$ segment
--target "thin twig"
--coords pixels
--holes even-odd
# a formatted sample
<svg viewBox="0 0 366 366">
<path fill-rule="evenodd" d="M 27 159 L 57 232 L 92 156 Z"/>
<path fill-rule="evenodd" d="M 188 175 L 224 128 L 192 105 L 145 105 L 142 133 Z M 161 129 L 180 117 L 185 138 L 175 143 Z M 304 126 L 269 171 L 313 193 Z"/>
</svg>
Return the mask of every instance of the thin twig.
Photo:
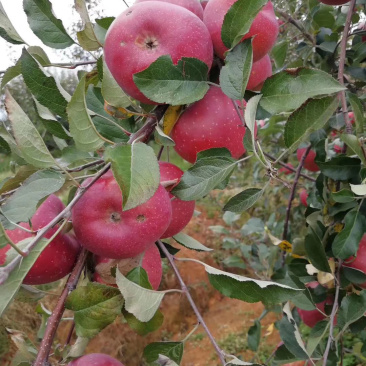
<svg viewBox="0 0 366 366">
<path fill-rule="evenodd" d="M 246 126 L 246 123 L 244 117 L 242 113 L 240 113 L 240 111 L 239 107 L 234 99 L 232 99 L 232 103 L 241 121 L 244 126 Z"/>
<path fill-rule="evenodd" d="M 295 173 L 296 173 L 297 169 L 294 168 L 287 164 L 280 161 L 278 161 L 278 164 Z M 316 182 L 316 179 L 313 178 L 303 173 L 301 173 L 300 176 L 312 182 Z M 275 157 L 265 152 L 264 151 L 264 155 L 274 161 L 277 159 Z"/>
<path fill-rule="evenodd" d="M 104 160 L 102 159 L 100 159 L 95 161 L 73 168 L 69 169 L 65 169 L 69 172 L 79 172 L 85 169 L 92 167 L 96 165 L 99 165 L 104 163 Z"/>
<path fill-rule="evenodd" d="M 175 273 L 183 292 L 186 296 L 198 320 L 206 332 L 223 366 L 227 365 L 226 364 L 224 356 L 224 353 L 219 346 L 216 341 L 211 332 L 207 326 L 194 301 L 184 281 L 181 276 L 179 271 L 174 261 L 174 258 L 169 252 L 160 240 L 156 242 L 160 248 L 163 252 L 168 260 L 172 268 Z"/>
<path fill-rule="evenodd" d="M 47 325 L 44 336 L 41 342 L 38 354 L 33 366 L 44 366 L 48 365 L 48 359 L 49 355 L 57 329 L 62 317 L 65 307 L 65 303 L 69 293 L 75 289 L 81 275 L 88 252 L 86 249 L 83 249 L 80 254 L 73 270 L 70 275 L 61 295 L 58 300 L 56 306 L 48 320 Z"/>
</svg>

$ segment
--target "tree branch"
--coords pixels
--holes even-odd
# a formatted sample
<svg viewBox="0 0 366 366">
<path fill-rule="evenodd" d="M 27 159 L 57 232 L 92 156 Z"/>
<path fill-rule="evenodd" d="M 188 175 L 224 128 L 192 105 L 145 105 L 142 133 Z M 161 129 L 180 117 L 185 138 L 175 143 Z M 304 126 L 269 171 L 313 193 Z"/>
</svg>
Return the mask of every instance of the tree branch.
<svg viewBox="0 0 366 366">
<path fill-rule="evenodd" d="M 224 352 L 221 350 L 212 334 L 206 324 L 195 303 L 184 281 L 181 276 L 179 271 L 174 261 L 174 257 L 171 255 L 162 242 L 158 239 L 157 243 L 160 248 L 167 258 L 172 268 L 176 275 L 181 287 L 183 292 L 186 296 L 199 322 L 203 327 L 211 342 L 223 366 L 225 366 L 226 362 L 224 356 Z"/>
</svg>

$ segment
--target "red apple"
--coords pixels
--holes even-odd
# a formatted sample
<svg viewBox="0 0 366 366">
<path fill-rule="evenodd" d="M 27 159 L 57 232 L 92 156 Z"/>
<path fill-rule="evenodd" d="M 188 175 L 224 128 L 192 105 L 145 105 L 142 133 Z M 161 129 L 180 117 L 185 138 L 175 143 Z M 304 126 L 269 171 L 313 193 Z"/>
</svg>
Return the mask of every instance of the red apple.
<svg viewBox="0 0 366 366">
<path fill-rule="evenodd" d="M 348 115 L 350 121 L 353 125 L 355 122 L 355 117 L 354 112 L 349 112 Z"/>
<path fill-rule="evenodd" d="M 334 147 L 334 152 L 338 154 L 342 153 L 342 149 L 343 150 L 341 146 L 337 144 L 335 144 Z"/>
<path fill-rule="evenodd" d="M 196 15 L 202 20 L 203 18 L 203 9 L 201 5 L 199 0 L 135 0 L 135 4 L 148 1 L 159 1 L 167 3 L 169 3 L 183 7 L 190 11 Z"/>
<path fill-rule="evenodd" d="M 162 278 L 162 265 L 160 253 L 154 242 L 153 244 L 148 247 L 145 252 L 133 258 L 123 259 L 119 260 L 101 257 L 96 257 L 95 264 L 96 264 L 94 276 L 94 281 L 112 286 L 116 286 L 115 278 L 111 274 L 111 269 L 117 265 L 122 274 L 127 275 L 132 269 L 141 265 L 147 273 L 150 283 L 155 291 L 158 289 Z"/>
<path fill-rule="evenodd" d="M 305 365 L 305 361 L 297 361 L 295 362 L 294 362 L 283 365 L 281 366 L 303 366 Z"/>
<path fill-rule="evenodd" d="M 108 355 L 99 353 L 93 353 L 95 354 L 91 354 L 85 355 L 79 358 L 72 361 L 67 365 L 69 366 L 124 366 L 122 363 Z"/>
<path fill-rule="evenodd" d="M 283 167 L 279 169 L 279 173 L 282 173 L 286 175 L 293 174 L 294 172 L 286 167 Z M 294 168 L 294 167 L 291 163 L 287 163 L 287 164 L 289 167 Z"/>
<path fill-rule="evenodd" d="M 318 0 L 321 2 L 328 5 L 341 5 L 345 4 L 349 2 L 349 0 L 322 0 Z"/>
<path fill-rule="evenodd" d="M 211 39 L 207 29 L 201 20 L 191 12 L 181 6 L 155 1 L 149 1 L 144 3 L 136 4 L 125 10 L 112 24 L 107 33 L 104 48 L 104 57 L 110 71 L 118 83 L 127 94 L 143 103 L 155 104 L 143 95 L 138 89 L 133 80 L 133 75 L 146 69 L 158 58 L 163 55 L 170 55 L 175 65 L 183 57 L 193 57 L 202 60 L 210 69 L 213 58 L 213 51 Z"/>
<path fill-rule="evenodd" d="M 366 31 L 366 22 L 363 22 L 358 29 L 358 30 L 365 31 Z M 362 42 L 366 42 L 366 35 L 363 35 L 361 38 Z"/>
<path fill-rule="evenodd" d="M 56 281 L 64 277 L 72 271 L 75 262 L 80 251 L 80 246 L 73 235 L 59 233 L 43 251 L 34 264 L 24 279 L 23 283 L 33 285 L 45 284 Z M 50 195 L 39 207 L 31 219 L 33 231 L 36 231 L 44 227 L 62 211 L 65 207 L 58 197 L 54 195 Z M 18 229 L 6 231 L 9 237 L 13 242 L 18 243 L 24 239 L 32 237 L 32 234 L 17 228 Z M 10 249 L 10 245 L 0 249 L 0 265 L 3 265 L 6 259 L 6 252 Z M 46 233 L 45 238 L 51 238 L 59 228 L 54 227 Z M 31 229 L 28 223 L 22 223 L 21 226 L 27 229 Z"/>
<path fill-rule="evenodd" d="M 366 233 L 362 238 L 359 244 L 359 247 L 355 257 L 351 257 L 346 260 L 345 259 L 344 266 L 359 270 L 365 273 L 366 275 Z M 366 282 L 362 284 L 358 284 L 359 287 L 366 289 Z"/>
<path fill-rule="evenodd" d="M 310 151 L 305 160 L 304 164 L 304 168 L 310 171 L 315 172 L 319 171 L 320 170 L 317 164 L 315 163 L 316 153 L 314 150 L 310 150 Z M 297 150 L 297 157 L 300 162 L 302 158 L 302 157 L 305 153 L 307 149 L 308 148 L 301 148 Z"/>
<path fill-rule="evenodd" d="M 260 91 L 266 79 L 272 76 L 272 66 L 270 58 L 268 54 L 258 61 L 253 63 L 251 73 L 248 81 L 247 88 L 249 90 L 256 91 Z"/>
<path fill-rule="evenodd" d="M 307 200 L 308 198 L 308 194 L 306 190 L 304 189 L 302 189 L 299 194 L 301 203 L 306 207 L 308 206 Z"/>
<path fill-rule="evenodd" d="M 196 162 L 197 153 L 201 151 L 213 148 L 228 148 L 234 158 L 238 158 L 246 152 L 242 141 L 246 131 L 233 105 L 232 100 L 225 95 L 219 87 L 211 87 L 204 98 L 188 107 L 179 119 L 172 132 L 172 137 L 176 143 L 175 149 L 182 158 L 192 163 Z"/>
<path fill-rule="evenodd" d="M 172 219 L 167 229 L 161 238 L 166 238 L 171 237 L 179 233 L 188 223 L 191 219 L 193 215 L 195 206 L 195 201 L 183 201 L 169 193 L 169 195 L 172 200 L 171 202 L 172 206 Z M 176 166 L 170 163 L 166 162 L 159 162 L 160 168 L 160 178 L 161 182 L 171 180 L 178 179 L 178 184 L 184 172 Z"/>
<path fill-rule="evenodd" d="M 73 224 L 75 233 L 81 244 L 93 253 L 101 256 L 115 259 L 135 257 L 145 251 L 147 247 L 160 238 L 169 225 L 171 219 L 172 211 L 169 195 L 161 185 L 154 195 L 145 203 L 135 208 L 122 212 L 122 196 L 120 188 L 111 171 L 101 178 L 88 190 L 74 207 L 72 211 Z M 88 184 L 87 179 L 82 185 Z"/>
<path fill-rule="evenodd" d="M 253 43 L 253 60 L 257 61 L 264 57 L 272 48 L 276 41 L 279 31 L 279 27 L 277 19 L 274 12 L 273 4 L 269 1 L 262 9 L 255 18 L 249 31 L 243 38 L 243 40 L 254 36 Z M 220 58 L 224 59 L 224 54 L 228 49 L 224 44 L 221 37 L 221 30 L 225 15 L 236 1 L 237 0 L 210 0 L 205 9 L 204 14 L 204 21 L 211 35 L 212 41 L 214 46 L 215 52 Z"/>
</svg>

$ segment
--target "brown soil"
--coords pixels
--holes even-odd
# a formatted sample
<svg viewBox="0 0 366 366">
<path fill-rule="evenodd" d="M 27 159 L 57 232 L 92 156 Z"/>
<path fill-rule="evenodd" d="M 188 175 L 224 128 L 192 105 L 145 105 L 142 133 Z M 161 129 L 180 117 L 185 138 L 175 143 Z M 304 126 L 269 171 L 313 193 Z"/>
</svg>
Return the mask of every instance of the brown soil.
<svg viewBox="0 0 366 366">
<path fill-rule="evenodd" d="M 204 268 L 198 264 L 190 262 L 178 262 L 180 272 L 209 328 L 216 339 L 223 344 L 223 348 L 230 346 L 228 339 L 234 339 L 234 345 L 236 356 L 243 355 L 247 361 L 254 355 L 251 351 L 245 351 L 246 345 L 245 338 L 248 330 L 255 319 L 259 317 L 263 310 L 263 304 L 251 304 L 224 297 L 209 284 Z M 182 294 L 175 293 L 166 295 L 161 307 L 164 318 L 163 326 L 157 331 L 144 337 L 138 335 L 119 319 L 105 329 L 97 336 L 91 340 L 87 348 L 87 353 L 94 353 L 99 352 L 108 354 L 122 361 L 126 366 L 144 366 L 142 355 L 144 347 L 153 341 L 170 340 L 178 341 L 183 339 L 194 327 L 198 322 L 186 298 Z M 185 348 L 182 366 L 213 366 L 218 364 L 216 354 L 201 325 L 185 344 Z M 33 313 L 34 306 L 29 304 L 21 304 L 15 303 L 7 313 L 6 324 L 12 323 L 12 328 L 24 330 L 29 336 L 34 335 L 40 322 L 38 316 Z M 194 217 L 185 232 L 198 240 L 206 246 L 217 249 L 220 244 L 219 238 L 208 229 L 209 226 L 223 224 L 218 217 L 210 219 L 203 212 L 200 216 Z M 191 251 L 184 248 L 176 256 L 194 258 L 216 267 L 215 254 L 201 253 Z M 180 288 L 173 272 L 169 269 L 165 274 L 161 289 L 174 288 Z M 64 344 L 70 328 L 70 322 L 65 322 L 60 325 L 55 344 Z M 265 317 L 262 321 L 262 335 L 264 338 L 268 327 L 276 320 L 275 315 Z M 272 332 L 263 342 L 268 347 L 272 345 L 272 349 L 279 341 L 278 333 Z M 46 308 L 53 309 L 55 299 L 47 299 Z M 1 365 L 7 365 L 6 361 L 2 359 Z M 244 347 L 237 350 L 238 345 Z M 21 308 L 22 315 L 18 316 Z"/>
</svg>

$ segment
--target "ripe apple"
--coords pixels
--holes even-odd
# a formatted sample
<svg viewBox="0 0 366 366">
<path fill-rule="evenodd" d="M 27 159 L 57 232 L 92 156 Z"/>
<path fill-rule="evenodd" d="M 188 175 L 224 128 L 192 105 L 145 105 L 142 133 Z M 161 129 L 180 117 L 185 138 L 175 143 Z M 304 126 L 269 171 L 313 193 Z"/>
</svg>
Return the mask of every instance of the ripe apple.
<svg viewBox="0 0 366 366">
<path fill-rule="evenodd" d="M 144 96 L 138 89 L 133 80 L 133 75 L 146 69 L 162 55 L 170 55 L 175 65 L 183 57 L 193 57 L 205 62 L 210 69 L 213 58 L 213 48 L 209 33 L 202 21 L 191 12 L 181 6 L 155 1 L 148 1 L 133 5 L 116 18 L 107 32 L 104 48 L 104 57 L 109 69 L 117 82 L 126 93 L 143 103 L 156 104 Z"/>
<path fill-rule="evenodd" d="M 302 189 L 299 194 L 301 203 L 306 207 L 308 206 L 307 200 L 308 198 L 308 194 L 306 190 L 307 189 Z"/>
<path fill-rule="evenodd" d="M 241 121 L 233 105 L 232 100 L 225 95 L 220 88 L 211 86 L 204 98 L 188 107 L 180 117 L 172 132 L 172 137 L 176 143 L 175 149 L 182 158 L 192 163 L 196 162 L 197 153 L 201 151 L 213 148 L 227 148 L 231 153 L 234 158 L 238 158 L 246 152 L 243 144 L 243 140 L 246 130 Z"/>
<path fill-rule="evenodd" d="M 310 171 L 315 172 L 316 172 L 320 170 L 317 164 L 315 163 L 316 153 L 314 150 L 310 150 L 310 151 L 305 160 L 304 164 L 304 168 Z M 302 157 L 305 153 L 307 149 L 308 148 L 299 148 L 297 151 L 297 158 L 300 162 L 302 158 Z"/>
<path fill-rule="evenodd" d="M 49 244 L 43 251 L 34 264 L 26 276 L 23 282 L 24 284 L 35 285 L 44 284 L 56 281 L 68 275 L 72 270 L 75 262 L 80 251 L 80 246 L 73 235 L 59 233 Z M 45 226 L 62 211 L 65 207 L 59 198 L 54 195 L 50 195 L 39 207 L 31 219 L 33 231 L 37 231 Z M 18 228 L 6 231 L 9 237 L 15 244 L 25 239 L 35 236 Z M 0 265 L 4 265 L 6 258 L 6 253 L 11 247 L 8 245 L 0 250 Z M 58 228 L 54 227 L 46 233 L 45 238 L 50 238 L 54 235 Z M 28 223 L 22 223 L 21 226 L 27 229 L 31 229 Z"/>
<path fill-rule="evenodd" d="M 353 125 L 355 122 L 355 117 L 354 112 L 349 112 L 348 115 L 350 121 Z"/>
<path fill-rule="evenodd" d="M 160 253 L 155 243 L 154 243 L 145 250 L 145 252 L 133 258 L 121 259 L 117 260 L 98 256 L 94 259 L 96 264 L 94 276 L 94 281 L 112 286 L 116 286 L 115 276 L 114 278 L 111 273 L 112 268 L 118 266 L 118 268 L 123 275 L 127 275 L 132 269 L 141 265 L 145 270 L 148 276 L 149 281 L 155 291 L 158 289 L 162 278 L 162 265 Z"/>
<path fill-rule="evenodd" d="M 108 355 L 99 353 L 93 353 L 95 354 L 91 354 L 85 355 L 79 358 L 72 361 L 67 365 L 69 366 L 124 366 L 122 363 Z"/>
<path fill-rule="evenodd" d="M 349 0 L 322 0 L 318 0 L 321 2 L 328 5 L 333 5 L 338 6 L 336 5 L 341 5 L 345 4 L 349 2 Z"/>
<path fill-rule="evenodd" d="M 249 31 L 243 38 L 242 40 L 253 37 L 253 60 L 257 61 L 264 57 L 272 48 L 276 41 L 279 31 L 279 27 L 277 19 L 275 15 L 273 5 L 270 0 L 262 9 L 255 18 Z M 204 21 L 211 35 L 212 41 L 214 46 L 215 52 L 220 58 L 225 59 L 224 54 L 228 49 L 224 44 L 221 37 L 221 30 L 226 13 L 228 12 L 230 8 L 237 0 L 210 0 L 205 9 L 204 14 Z"/>
<path fill-rule="evenodd" d="M 202 20 L 203 18 L 203 9 L 201 5 L 199 0 L 135 0 L 135 4 L 148 1 L 159 1 L 167 3 L 169 3 L 183 7 L 190 11 L 196 15 Z"/>
<path fill-rule="evenodd" d="M 282 173 L 286 175 L 293 174 L 294 172 L 286 167 L 283 167 L 279 169 L 279 173 Z M 293 168 L 295 167 L 290 163 L 287 163 L 287 165 Z"/>
<path fill-rule="evenodd" d="M 358 30 L 365 31 L 366 31 L 366 22 L 363 22 L 358 29 Z M 362 42 L 366 42 L 366 35 L 363 35 L 361 38 Z"/>
<path fill-rule="evenodd" d="M 191 219 L 193 215 L 195 206 L 195 201 L 183 201 L 169 193 L 170 198 L 175 198 L 171 201 L 172 207 L 172 219 L 167 229 L 161 237 L 162 238 L 166 238 L 171 237 L 179 233 L 188 223 Z M 159 162 L 160 168 L 160 178 L 161 182 L 171 180 L 178 179 L 178 184 L 184 172 L 173 164 L 166 162 Z"/>
<path fill-rule="evenodd" d="M 256 91 L 260 91 L 266 79 L 272 76 L 272 66 L 270 58 L 268 54 L 258 61 L 253 63 L 251 73 L 248 81 L 247 88 L 249 90 Z"/>
<path fill-rule="evenodd" d="M 335 144 L 334 147 L 334 151 L 337 155 L 338 154 L 342 153 L 342 146 L 341 146 L 337 144 Z"/>
<path fill-rule="evenodd" d="M 101 256 L 115 259 L 135 257 L 145 251 L 147 247 L 160 238 L 169 225 L 171 219 L 172 211 L 169 195 L 161 185 L 154 195 L 148 201 L 137 207 L 126 211 L 122 211 L 122 196 L 120 188 L 111 171 L 102 177 L 88 190 L 74 207 L 72 211 L 73 226 L 76 236 L 84 247 L 93 253 Z M 87 184 L 89 180 L 86 180 L 83 185 Z"/>
<path fill-rule="evenodd" d="M 359 247 L 355 257 L 351 257 L 346 260 L 345 259 L 344 266 L 359 270 L 365 273 L 366 275 L 366 233 L 362 238 L 359 244 Z M 362 288 L 366 289 L 366 281 L 365 283 L 356 285 Z"/>
</svg>

